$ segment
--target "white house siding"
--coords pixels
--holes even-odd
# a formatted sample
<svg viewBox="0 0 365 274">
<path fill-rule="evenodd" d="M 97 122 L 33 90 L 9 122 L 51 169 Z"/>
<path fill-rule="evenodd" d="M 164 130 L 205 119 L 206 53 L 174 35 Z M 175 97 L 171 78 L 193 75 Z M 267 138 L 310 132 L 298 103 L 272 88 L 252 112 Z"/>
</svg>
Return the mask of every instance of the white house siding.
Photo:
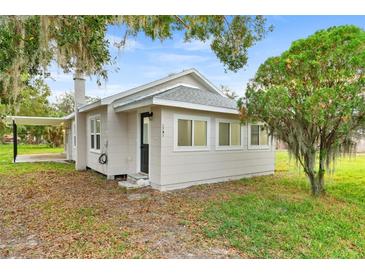
<svg viewBox="0 0 365 274">
<path fill-rule="evenodd" d="M 70 127 L 71 131 L 70 129 L 71 135 L 71 142 L 69 143 L 71 154 L 70 156 L 71 160 L 76 161 L 76 152 L 77 154 L 76 146 L 73 145 L 73 136 L 76 134 L 73 132 L 72 123 L 76 122 L 75 121 L 75 119 L 72 119 L 70 122 Z"/>
<path fill-rule="evenodd" d="M 181 188 L 197 184 L 213 182 L 219 182 L 231 179 L 236 179 L 250 176 L 272 174 L 274 171 L 274 162 L 275 158 L 273 145 L 269 149 L 255 150 L 248 149 L 247 126 L 243 125 L 243 147 L 239 150 L 216 150 L 216 119 L 238 119 L 237 115 L 229 115 L 216 113 L 164 107 L 161 112 L 161 123 L 164 133 L 161 139 L 161 170 L 160 185 L 153 185 L 153 187 L 163 190 L 167 190 Z M 210 121 L 210 145 L 208 151 L 194 151 L 190 152 L 182 151 L 174 151 L 174 127 L 175 122 L 174 115 L 192 115 L 209 117 Z"/>
<path fill-rule="evenodd" d="M 150 122 L 150 134 L 149 157 L 149 179 L 152 185 L 160 185 L 161 175 L 161 107 L 152 107 L 151 111 L 153 112 L 153 116 Z"/>
<path fill-rule="evenodd" d="M 128 162 L 127 158 L 128 152 L 128 113 L 116 113 L 111 105 L 107 105 L 107 122 L 106 129 L 108 140 L 108 166 L 107 175 L 110 177 L 121 174 L 128 174 Z"/>
<path fill-rule="evenodd" d="M 137 173 L 139 165 L 138 164 L 139 156 L 137 153 L 139 143 L 138 142 L 137 138 L 138 138 L 137 134 L 139 130 L 138 129 L 138 115 L 137 111 L 132 111 L 134 112 L 130 112 L 126 113 L 128 122 L 127 131 L 128 154 L 127 155 L 127 173 Z"/>
<path fill-rule="evenodd" d="M 72 133 L 71 131 L 71 127 L 69 122 L 65 122 L 64 126 L 65 134 L 65 148 L 66 158 L 67 160 L 71 160 L 72 155 L 72 148 L 70 144 L 71 140 Z"/>
<path fill-rule="evenodd" d="M 86 155 L 87 167 L 95 170 L 103 174 L 107 175 L 108 164 L 100 164 L 98 160 L 99 156 L 103 153 L 107 153 L 107 141 L 108 137 L 107 124 L 107 106 L 103 106 L 96 109 L 94 109 L 86 113 L 86 124 L 87 122 L 86 131 Z M 90 136 L 90 117 L 95 115 L 100 115 L 101 121 L 101 131 L 100 152 L 95 152 L 90 150 L 91 145 Z"/>
<path fill-rule="evenodd" d="M 76 156 L 76 149 L 73 145 L 73 137 L 74 131 L 73 133 L 72 123 L 74 122 L 74 118 L 70 120 L 66 121 L 65 126 L 65 141 L 66 141 L 65 145 L 66 159 L 75 161 L 76 159 L 75 154 Z"/>
</svg>

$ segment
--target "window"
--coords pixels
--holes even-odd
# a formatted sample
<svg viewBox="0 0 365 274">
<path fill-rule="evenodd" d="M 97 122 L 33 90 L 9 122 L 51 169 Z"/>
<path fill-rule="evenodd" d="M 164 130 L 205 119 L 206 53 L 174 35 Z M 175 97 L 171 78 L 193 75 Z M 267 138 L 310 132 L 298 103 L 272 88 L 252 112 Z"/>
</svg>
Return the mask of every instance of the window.
<svg viewBox="0 0 365 274">
<path fill-rule="evenodd" d="M 73 121 L 72 124 L 72 139 L 73 147 L 76 147 L 76 130 L 75 121 Z"/>
<path fill-rule="evenodd" d="M 218 121 L 217 125 L 218 129 L 218 146 L 223 147 L 241 147 L 241 127 L 240 122 L 236 121 Z"/>
<path fill-rule="evenodd" d="M 100 141 L 101 127 L 101 122 L 100 117 L 91 117 L 90 120 L 90 149 L 95 151 L 99 151 L 100 149 L 100 145 L 101 139 Z"/>
<path fill-rule="evenodd" d="M 197 146 L 206 146 L 207 144 L 207 121 L 203 121 L 195 120 L 194 123 L 194 145 Z"/>
<path fill-rule="evenodd" d="M 241 125 L 238 123 L 232 123 L 230 124 L 231 128 L 231 146 L 240 146 L 241 144 Z"/>
<path fill-rule="evenodd" d="M 260 141 L 259 134 L 259 130 L 260 126 L 258 125 L 251 125 L 251 145 L 259 145 L 259 139 Z"/>
<path fill-rule="evenodd" d="M 260 146 L 267 147 L 269 144 L 269 137 L 268 132 L 264 125 L 251 125 L 250 128 L 250 145 L 253 146 Z"/>
<path fill-rule="evenodd" d="M 230 123 L 224 123 L 220 122 L 219 125 L 219 145 L 222 146 L 229 146 L 230 141 Z"/>
<path fill-rule="evenodd" d="M 192 146 L 192 122 L 191 120 L 187 120 L 179 119 L 178 122 L 178 146 Z"/>
<path fill-rule="evenodd" d="M 150 117 L 144 117 L 143 120 L 143 129 L 142 144 L 149 144 L 149 125 Z"/>
<path fill-rule="evenodd" d="M 188 116 L 184 116 L 176 119 L 176 139 L 175 144 L 177 150 L 204 149 L 208 148 L 208 122 L 207 118 L 192 117 Z"/>
</svg>

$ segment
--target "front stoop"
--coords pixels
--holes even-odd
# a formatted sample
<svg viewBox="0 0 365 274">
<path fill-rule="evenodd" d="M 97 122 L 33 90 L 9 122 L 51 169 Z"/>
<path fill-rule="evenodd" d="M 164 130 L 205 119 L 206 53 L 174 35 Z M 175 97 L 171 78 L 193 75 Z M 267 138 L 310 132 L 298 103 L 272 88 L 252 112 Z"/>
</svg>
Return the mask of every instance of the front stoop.
<svg viewBox="0 0 365 274">
<path fill-rule="evenodd" d="M 124 187 L 128 189 L 133 189 L 145 187 L 150 185 L 148 174 L 140 173 L 137 173 L 133 174 L 128 174 L 127 179 L 127 181 L 119 181 L 118 184 L 119 186 Z"/>
</svg>

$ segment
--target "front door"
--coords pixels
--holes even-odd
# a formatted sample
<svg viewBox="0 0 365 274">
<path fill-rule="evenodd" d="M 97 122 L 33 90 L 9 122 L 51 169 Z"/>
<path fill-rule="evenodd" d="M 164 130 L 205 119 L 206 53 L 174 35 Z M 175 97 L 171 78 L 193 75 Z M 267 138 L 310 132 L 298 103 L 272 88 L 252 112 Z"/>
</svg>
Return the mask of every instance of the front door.
<svg viewBox="0 0 365 274">
<path fill-rule="evenodd" d="M 141 160 L 140 167 L 141 172 L 147 173 L 148 175 L 149 169 L 149 124 L 150 120 L 149 117 L 151 116 L 150 113 L 142 113 L 141 116 L 141 133 L 140 160 Z"/>
</svg>

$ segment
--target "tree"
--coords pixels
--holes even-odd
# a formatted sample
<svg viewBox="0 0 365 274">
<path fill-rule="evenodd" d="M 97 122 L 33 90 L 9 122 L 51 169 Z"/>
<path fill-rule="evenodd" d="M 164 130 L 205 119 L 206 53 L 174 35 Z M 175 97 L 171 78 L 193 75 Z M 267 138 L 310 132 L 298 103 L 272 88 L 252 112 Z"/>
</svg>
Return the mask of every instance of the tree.
<svg viewBox="0 0 365 274">
<path fill-rule="evenodd" d="M 46 85 L 42 79 L 37 78 L 32 80 L 28 79 L 23 79 L 24 81 L 27 80 L 25 86 L 19 93 L 17 97 L 18 102 L 20 103 L 16 104 L 12 103 L 13 98 L 10 94 L 4 93 L 0 93 L 0 107 L 3 108 L 3 112 L 11 115 L 32 116 L 47 116 L 51 114 L 52 110 L 48 100 L 48 98 L 50 95 L 50 88 Z M 18 133 L 23 140 L 26 136 L 35 137 L 38 141 L 45 132 L 45 127 L 33 126 L 18 126 Z M 5 123 L 1 123 L 1 118 L 0 121 L 0 137 L 5 133 L 11 133 L 11 128 L 5 126 Z"/>
<path fill-rule="evenodd" d="M 289 151 L 303 168 L 310 182 L 313 195 L 320 195 L 325 192 L 324 183 L 325 172 L 330 166 L 341 151 L 349 151 L 351 147 L 352 136 L 365 124 L 365 31 L 355 26 L 338 26 L 319 31 L 305 39 L 301 39 L 293 42 L 289 49 L 277 57 L 269 58 L 259 68 L 255 76 L 248 85 L 245 100 L 247 108 L 248 119 L 264 121 L 272 134 L 287 143 Z"/>
<path fill-rule="evenodd" d="M 21 95 L 29 87 L 29 83 L 35 79 L 42 80 L 50 76 L 47 69 L 54 60 L 64 72 L 79 73 L 96 76 L 99 84 L 108 76 L 106 65 L 114 65 L 114 60 L 109 51 L 110 42 L 107 38 L 107 27 L 112 26 L 119 26 L 121 31 L 119 47 L 123 47 L 129 37 L 142 33 L 153 40 L 157 39 L 161 41 L 173 38 L 174 33 L 183 32 L 186 43 L 194 39 L 202 41 L 211 41 L 211 49 L 228 70 L 236 71 L 247 64 L 247 49 L 263 38 L 271 28 L 266 27 L 266 19 L 260 16 L 123 16 L 0 16 L 0 94 L 7 98 L 0 101 L 0 128 L 4 126 L 3 116 L 18 114 L 21 102 L 25 100 Z"/>
<path fill-rule="evenodd" d="M 75 106 L 74 97 L 74 93 L 72 92 L 65 92 L 65 93 L 61 95 L 56 97 L 56 102 L 52 104 L 52 106 L 57 117 L 58 116 L 64 116 L 74 112 Z M 86 102 L 89 103 L 95 102 L 95 101 L 100 99 L 97 97 L 86 96 Z"/>
<path fill-rule="evenodd" d="M 195 39 L 203 41 L 211 41 L 211 48 L 228 70 L 236 71 L 247 64 L 247 49 L 263 38 L 266 32 L 272 29 L 265 26 L 265 19 L 261 16 L 233 16 L 229 17 L 223 16 L 1 16 L 0 21 L 0 72 L 0 89 L 7 93 L 12 94 L 16 98 L 19 92 L 25 85 L 20 76 L 26 74 L 48 77 L 47 68 L 51 61 L 55 61 L 66 72 L 74 72 L 97 76 L 99 82 L 108 76 L 104 65 L 113 64 L 113 59 L 108 49 L 110 43 L 106 36 L 108 26 L 116 25 L 121 27 L 121 42 L 119 46 L 123 47 L 127 38 L 142 33 L 154 40 L 158 39 L 162 41 L 173 37 L 174 32 L 184 32 L 185 41 L 190 41 Z"/>
<path fill-rule="evenodd" d="M 229 87 L 224 85 L 220 85 L 220 89 L 223 93 L 224 94 L 229 98 L 235 100 L 239 97 L 237 93 L 229 88 Z"/>
</svg>

